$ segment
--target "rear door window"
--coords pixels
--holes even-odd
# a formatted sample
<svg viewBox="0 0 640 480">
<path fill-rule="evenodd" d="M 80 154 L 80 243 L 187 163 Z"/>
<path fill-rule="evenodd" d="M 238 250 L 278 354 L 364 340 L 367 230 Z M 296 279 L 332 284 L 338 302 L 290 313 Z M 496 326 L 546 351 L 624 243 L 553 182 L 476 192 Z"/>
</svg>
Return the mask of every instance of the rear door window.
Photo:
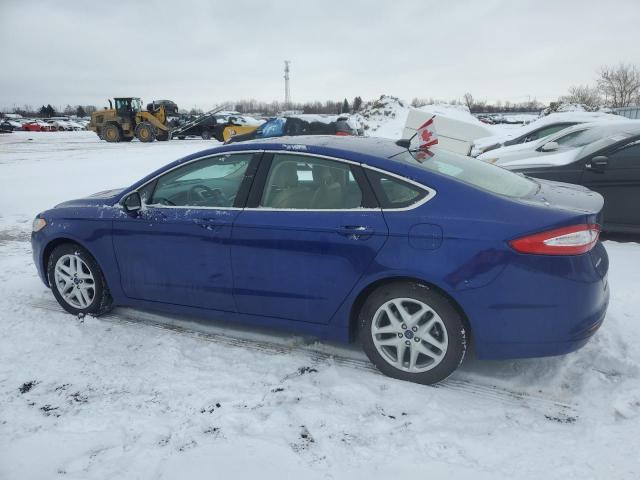
<svg viewBox="0 0 640 480">
<path fill-rule="evenodd" d="M 341 162 L 303 155 L 287 154 L 275 154 L 266 181 L 260 206 L 266 208 L 282 209 L 323 210 L 335 210 L 356 209 L 361 207 L 363 203 L 363 193 L 353 173 L 349 164 Z"/>
</svg>

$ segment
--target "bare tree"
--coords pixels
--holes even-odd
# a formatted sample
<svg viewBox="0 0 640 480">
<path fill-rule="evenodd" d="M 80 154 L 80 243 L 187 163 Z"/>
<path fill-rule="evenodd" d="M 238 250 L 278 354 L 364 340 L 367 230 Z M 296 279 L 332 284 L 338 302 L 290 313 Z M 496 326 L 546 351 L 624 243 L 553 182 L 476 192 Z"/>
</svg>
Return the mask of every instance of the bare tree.
<svg viewBox="0 0 640 480">
<path fill-rule="evenodd" d="M 600 76 L 598 80 L 598 88 L 605 98 L 610 107 L 623 107 L 630 106 L 637 98 L 640 92 L 640 72 L 635 65 L 621 63 L 617 66 L 603 66 L 600 71 Z"/>
<path fill-rule="evenodd" d="M 560 100 L 567 103 L 581 104 L 595 110 L 602 104 L 603 100 L 599 89 L 585 85 L 577 85 L 569 88 L 569 94 L 566 96 L 561 98 Z"/>
<path fill-rule="evenodd" d="M 469 110 L 471 110 L 473 105 L 474 105 L 474 101 L 473 97 L 471 93 L 468 92 L 464 94 L 463 99 L 463 103 L 467 106 Z"/>
</svg>

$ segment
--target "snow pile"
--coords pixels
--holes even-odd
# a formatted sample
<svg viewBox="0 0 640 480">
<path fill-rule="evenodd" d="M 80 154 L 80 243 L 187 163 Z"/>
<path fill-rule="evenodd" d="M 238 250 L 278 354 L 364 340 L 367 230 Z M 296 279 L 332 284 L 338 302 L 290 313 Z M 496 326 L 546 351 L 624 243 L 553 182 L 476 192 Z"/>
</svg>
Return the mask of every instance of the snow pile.
<svg viewBox="0 0 640 480">
<path fill-rule="evenodd" d="M 397 97 L 382 94 L 379 99 L 366 103 L 360 112 L 353 116 L 363 125 L 365 135 L 394 139 L 400 139 L 411 107 Z M 487 127 L 487 125 L 481 122 L 471 114 L 466 106 L 440 103 L 427 105 L 417 108 L 420 110 L 432 113 L 438 116 L 447 117 Z"/>
<path fill-rule="evenodd" d="M 470 113 L 469 109 L 464 105 L 455 105 L 443 103 L 436 104 L 428 104 L 417 108 L 420 110 L 432 113 L 438 116 L 442 116 L 474 124 L 487 128 L 489 126 L 482 122 Z"/>
<path fill-rule="evenodd" d="M 211 141 L 199 141 L 106 144 L 90 132 L 71 132 L 54 135 L 21 132 L 0 141 L 0 478 L 89 480 L 110 478 L 169 479 L 175 478 L 348 479 L 416 476 L 416 472 L 427 472 L 434 478 L 474 479 L 636 479 L 640 476 L 638 427 L 640 420 L 640 333 L 638 287 L 640 283 L 640 244 L 605 242 L 610 258 L 611 303 L 604 324 L 589 344 L 581 350 L 563 357 L 481 363 L 470 358 L 454 376 L 436 389 L 389 379 L 371 369 L 357 346 L 345 347 L 220 323 L 214 325 L 120 309 L 100 319 L 86 318 L 83 322 L 61 311 L 35 273 L 28 240 L 32 215 L 63 200 L 131 183 L 151 170 L 187 154 L 216 144 Z"/>
<path fill-rule="evenodd" d="M 409 107 L 402 101 L 396 97 L 385 95 L 381 95 L 379 99 L 366 103 L 360 111 L 354 117 L 363 127 L 366 136 L 374 136 L 393 139 L 397 139 L 401 138 L 403 129 L 408 115 Z"/>
</svg>

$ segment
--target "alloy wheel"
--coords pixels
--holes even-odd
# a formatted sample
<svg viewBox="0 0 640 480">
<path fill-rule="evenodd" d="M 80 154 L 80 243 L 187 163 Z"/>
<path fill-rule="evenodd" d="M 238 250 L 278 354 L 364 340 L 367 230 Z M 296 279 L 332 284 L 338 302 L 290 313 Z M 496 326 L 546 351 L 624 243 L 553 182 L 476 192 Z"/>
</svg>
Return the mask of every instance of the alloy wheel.
<svg viewBox="0 0 640 480">
<path fill-rule="evenodd" d="M 55 286 L 62 297 L 68 304 L 75 308 L 84 309 L 91 305 L 95 297 L 96 292 L 95 281 L 93 274 L 86 263 L 78 255 L 67 254 L 60 257 L 55 264 L 54 271 Z"/>
<path fill-rule="evenodd" d="M 377 310 L 371 323 L 371 333 L 374 345 L 377 350 L 387 363 L 396 368 L 411 373 L 420 373 L 428 371 L 437 366 L 444 358 L 448 348 L 448 337 L 445 325 L 439 315 L 428 305 L 421 301 L 410 298 L 395 298 L 386 302 Z"/>
</svg>

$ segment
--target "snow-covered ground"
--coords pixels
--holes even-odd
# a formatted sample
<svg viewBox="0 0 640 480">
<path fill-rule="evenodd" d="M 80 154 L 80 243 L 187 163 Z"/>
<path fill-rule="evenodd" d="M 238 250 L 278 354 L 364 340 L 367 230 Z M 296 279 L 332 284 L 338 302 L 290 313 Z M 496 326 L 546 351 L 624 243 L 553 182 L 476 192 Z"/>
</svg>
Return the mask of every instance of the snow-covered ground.
<svg viewBox="0 0 640 480">
<path fill-rule="evenodd" d="M 79 320 L 61 311 L 35 274 L 28 240 L 32 216 L 60 201 L 127 184 L 173 159 L 216 143 L 198 140 L 155 143 L 105 144 L 90 132 L 22 133 L 0 136 L 0 479 L 53 479 L 297 478 L 348 479 L 371 478 L 534 479 L 637 479 L 640 475 L 640 298 L 640 244 L 606 241 L 610 257 L 611 305 L 604 325 L 586 348 L 564 357 L 498 362 L 467 361 L 453 377 L 436 389 L 388 379 L 372 370 L 358 348 L 326 344 L 306 338 L 158 316 L 121 308 L 106 317 Z"/>
</svg>

